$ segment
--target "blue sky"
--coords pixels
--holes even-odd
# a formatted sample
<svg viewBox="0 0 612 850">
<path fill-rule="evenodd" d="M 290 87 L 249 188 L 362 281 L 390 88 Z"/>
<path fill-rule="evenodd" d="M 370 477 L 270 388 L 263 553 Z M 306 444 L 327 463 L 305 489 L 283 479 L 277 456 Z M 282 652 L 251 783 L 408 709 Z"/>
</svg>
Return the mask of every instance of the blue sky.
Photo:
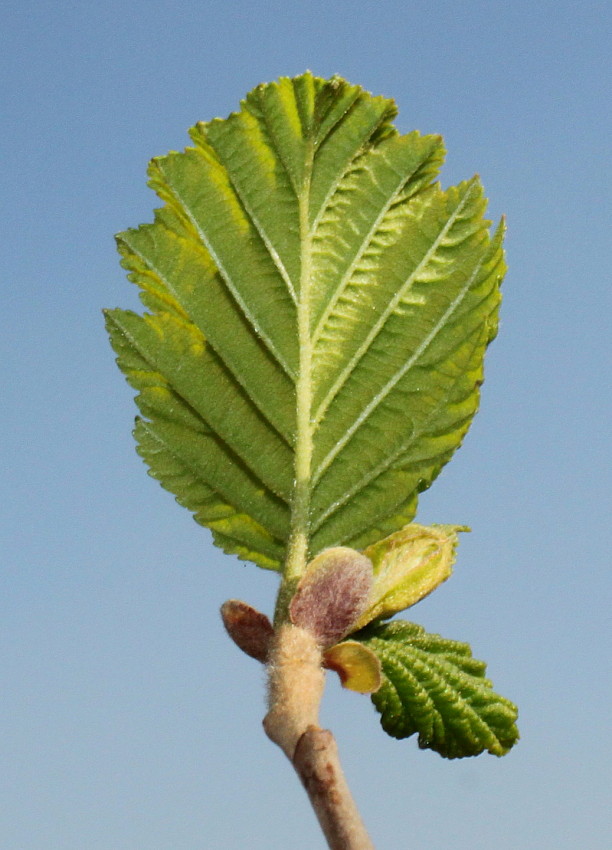
<svg viewBox="0 0 612 850">
<path fill-rule="evenodd" d="M 220 603 L 236 596 L 270 612 L 278 579 L 215 550 L 206 532 L 146 475 L 132 445 L 133 395 L 118 374 L 102 328 L 102 306 L 136 306 L 136 296 L 116 261 L 113 233 L 149 220 L 156 200 L 144 183 L 147 160 L 187 144 L 186 129 L 197 121 L 227 115 L 254 84 L 311 69 L 320 76 L 338 74 L 399 102 L 399 129 L 443 133 L 449 151 L 443 185 L 481 173 L 493 218 L 508 214 L 508 263 L 500 335 L 489 351 L 482 406 L 464 446 L 421 502 L 420 521 L 467 524 L 454 577 L 410 614 L 428 629 L 472 644 L 500 691 L 519 703 L 522 740 L 510 756 L 450 762 L 384 735 L 369 700 L 329 684 L 321 717 L 337 735 L 347 774 L 377 847 L 471 850 L 609 848 L 610 710 L 610 414 L 610 5 L 603 2 L 310 2 L 35 2 L 6 0 L 0 26 L 2 243 L 1 247 L 3 411 L 0 606 L 0 847 L 4 850 L 164 850 L 323 847 L 317 825 L 290 767 L 262 734 L 263 672 L 226 639 L 217 614 Z"/>
</svg>

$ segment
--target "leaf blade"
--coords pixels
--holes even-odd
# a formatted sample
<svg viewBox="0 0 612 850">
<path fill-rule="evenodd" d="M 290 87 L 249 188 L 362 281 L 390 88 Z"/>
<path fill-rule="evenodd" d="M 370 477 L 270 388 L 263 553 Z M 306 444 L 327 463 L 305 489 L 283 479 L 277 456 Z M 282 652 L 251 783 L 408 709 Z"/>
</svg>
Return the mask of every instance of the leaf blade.
<svg viewBox="0 0 612 850">
<path fill-rule="evenodd" d="M 291 330 L 295 323 L 295 306 L 286 285 L 267 249 L 264 241 L 238 199 L 225 170 L 216 157 L 206 155 L 199 149 L 191 148 L 180 154 L 170 154 L 155 161 L 156 167 L 167 188 L 186 215 L 212 259 L 232 296 L 256 335 L 261 338 L 268 350 L 288 376 L 294 378 L 297 367 L 296 340 Z"/>
<path fill-rule="evenodd" d="M 191 319 L 261 413 L 267 417 L 274 429 L 290 442 L 293 434 L 294 385 L 255 335 L 224 286 L 210 257 L 193 234 L 169 210 L 157 211 L 155 223 L 119 234 L 117 240 L 123 266 L 129 273 L 129 278 L 142 289 L 141 299 L 156 315 L 171 310 Z M 270 391 L 278 400 L 274 407 L 269 405 Z"/>
<path fill-rule="evenodd" d="M 401 502 L 408 506 L 422 490 L 429 486 L 460 444 L 478 407 L 485 349 L 494 335 L 500 298 L 499 283 L 504 270 L 500 228 L 471 268 L 463 269 L 463 282 L 455 298 L 439 306 L 439 315 L 419 339 L 414 350 L 398 356 L 398 367 L 392 375 L 369 381 L 370 400 L 360 409 L 354 400 L 364 400 L 364 393 L 357 390 L 367 379 L 355 372 L 336 405 L 341 413 L 319 445 L 317 482 L 313 494 L 314 528 L 318 530 L 327 522 L 327 530 L 319 533 L 320 545 L 337 545 L 338 539 L 355 547 L 355 539 L 345 537 L 350 526 L 361 527 L 360 545 L 371 542 L 367 535 L 364 514 L 372 515 L 372 502 L 378 500 L 381 490 L 385 499 L 400 486 L 403 491 Z M 389 348 L 381 343 L 375 366 L 388 352 Z M 366 507 L 360 516 L 359 497 L 362 490 Z M 470 301 L 454 317 L 453 313 L 467 296 Z M 450 315 L 455 318 L 453 324 L 445 323 Z M 402 337 L 410 344 L 410 331 Z M 387 505 L 380 516 L 394 508 Z M 409 508 L 406 521 L 413 519 Z M 345 518 L 334 518 L 341 511 Z M 378 490 L 371 485 L 378 480 Z"/>
<path fill-rule="evenodd" d="M 109 326 L 114 337 L 122 335 L 125 343 L 137 351 L 141 358 L 160 372 L 182 400 L 241 461 L 271 492 L 288 502 L 291 491 L 291 451 L 257 414 L 207 349 L 206 342 L 193 325 L 175 319 L 167 314 L 141 317 L 129 311 L 108 311 Z"/>
<path fill-rule="evenodd" d="M 277 537 L 248 513 L 240 512 L 240 503 L 215 475 L 196 468 L 185 454 L 182 439 L 179 447 L 184 453 L 177 452 L 176 443 L 152 424 L 142 419 L 137 419 L 134 431 L 138 453 L 149 466 L 151 475 L 167 490 L 175 495 L 178 503 L 193 512 L 195 521 L 210 529 L 217 544 L 228 554 L 233 554 L 252 561 L 262 568 L 277 570 L 281 569 L 283 550 L 282 536 Z"/>
<path fill-rule="evenodd" d="M 152 316 L 128 318 L 133 339 L 130 353 L 114 333 L 121 368 L 140 392 L 138 403 L 155 433 L 170 441 L 163 452 L 146 451 L 146 462 L 160 465 L 160 481 L 171 461 L 182 466 L 169 487 L 204 518 L 217 498 L 219 511 L 235 511 L 233 520 L 214 530 L 219 543 L 277 567 L 298 538 L 304 542 L 304 559 L 334 545 L 361 548 L 397 531 L 414 517 L 419 493 L 429 486 L 460 444 L 478 405 L 484 351 L 494 332 L 503 264 L 500 232 L 490 241 L 482 191 L 476 179 L 445 191 L 431 184 L 444 155 L 441 138 L 413 133 L 401 137 L 391 122 L 397 111 L 392 99 L 375 97 L 337 77 L 325 81 L 309 73 L 256 87 L 229 118 L 198 124 L 190 133 L 195 146 L 151 161 L 150 183 L 164 203 L 152 223 L 118 236 L 123 263 Z M 201 489 L 207 459 L 179 458 L 178 434 L 211 455 L 206 474 L 218 469 L 222 488 Z M 251 495 L 240 499 L 223 464 L 237 465 Z M 195 491 L 205 500 L 201 511 L 195 506 Z"/>
</svg>

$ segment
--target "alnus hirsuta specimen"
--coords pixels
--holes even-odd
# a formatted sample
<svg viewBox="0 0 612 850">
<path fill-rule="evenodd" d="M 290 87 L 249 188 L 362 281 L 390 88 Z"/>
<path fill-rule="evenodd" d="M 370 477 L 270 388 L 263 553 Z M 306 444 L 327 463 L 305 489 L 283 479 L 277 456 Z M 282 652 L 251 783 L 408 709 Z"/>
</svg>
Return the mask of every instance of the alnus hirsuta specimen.
<svg viewBox="0 0 612 850">
<path fill-rule="evenodd" d="M 107 324 L 119 366 L 135 390 L 140 414 L 134 432 L 139 452 L 154 477 L 213 534 L 214 542 L 227 552 L 279 573 L 280 585 L 273 621 L 244 602 L 231 600 L 221 607 L 226 629 L 240 648 L 269 668 L 269 708 L 263 726 L 294 764 L 311 798 L 331 848 L 371 848 L 343 777 L 331 734 L 317 725 L 326 669 L 338 672 L 345 687 L 370 695 L 386 732 L 399 739 L 417 735 L 419 744 L 449 758 L 507 752 L 517 739 L 515 705 L 495 693 L 468 645 L 427 633 L 418 625 L 391 617 L 421 600 L 450 575 L 460 526 L 413 524 L 418 494 L 429 486 L 460 444 L 478 407 L 485 349 L 496 333 L 500 283 L 504 273 L 503 222 L 490 235 L 481 183 L 476 177 L 444 191 L 435 180 L 444 155 L 442 138 L 415 132 L 401 136 L 393 125 L 395 104 L 336 77 L 325 81 L 309 73 L 256 87 L 229 118 L 197 124 L 191 131 L 192 147 L 151 160 L 149 182 L 162 201 L 152 223 L 119 234 L 118 245 L 128 277 L 139 287 L 145 315 L 119 309 L 107 311 Z"/>
</svg>

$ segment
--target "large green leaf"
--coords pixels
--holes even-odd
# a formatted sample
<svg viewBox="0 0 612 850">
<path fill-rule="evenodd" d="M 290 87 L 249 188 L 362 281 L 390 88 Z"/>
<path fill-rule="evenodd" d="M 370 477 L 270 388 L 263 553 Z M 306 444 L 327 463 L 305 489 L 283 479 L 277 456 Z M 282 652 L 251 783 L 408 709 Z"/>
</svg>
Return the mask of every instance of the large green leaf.
<svg viewBox="0 0 612 850">
<path fill-rule="evenodd" d="M 374 653 L 381 663 L 382 685 L 371 697 L 381 716 L 381 723 L 386 732 L 395 738 L 406 738 L 417 733 L 419 747 L 432 749 L 448 759 L 477 755 L 485 751 L 501 757 L 517 742 L 519 735 L 516 725 L 517 709 L 513 703 L 493 691 L 489 680 L 485 678 L 486 665 L 473 657 L 469 645 L 426 633 L 422 627 L 405 621 L 371 625 L 352 636 L 353 641 L 358 641 Z"/>
<path fill-rule="evenodd" d="M 197 125 L 191 132 L 193 147 L 151 161 L 150 183 L 164 203 L 153 223 L 119 234 L 121 258 L 149 313 L 108 310 L 107 323 L 120 368 L 137 391 L 142 417 L 135 429 L 140 451 L 155 477 L 212 530 L 219 546 L 266 567 L 280 569 L 289 546 L 311 556 L 331 545 L 367 546 L 405 525 L 414 515 L 418 493 L 429 485 L 460 444 L 476 410 L 485 348 L 495 332 L 500 280 L 504 272 L 501 226 L 490 239 L 482 190 L 477 178 L 445 191 L 432 183 L 444 155 L 440 136 L 399 135 L 391 123 L 396 111 L 393 101 L 372 95 L 338 78 L 325 81 L 308 73 L 255 88 L 230 118 Z"/>
</svg>

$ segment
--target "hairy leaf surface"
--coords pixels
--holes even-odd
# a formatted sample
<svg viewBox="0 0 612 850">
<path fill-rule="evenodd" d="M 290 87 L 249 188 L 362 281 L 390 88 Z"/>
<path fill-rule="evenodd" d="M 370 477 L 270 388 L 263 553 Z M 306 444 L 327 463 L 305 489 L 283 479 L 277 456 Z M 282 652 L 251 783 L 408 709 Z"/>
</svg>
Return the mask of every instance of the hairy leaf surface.
<svg viewBox="0 0 612 850">
<path fill-rule="evenodd" d="M 504 755 L 518 740 L 516 705 L 492 691 L 490 680 L 485 678 L 486 664 L 473 658 L 469 645 L 426 633 L 422 627 L 405 621 L 372 625 L 351 636 L 352 640 L 361 642 L 375 654 L 381 662 L 383 684 L 372 696 L 372 701 L 381 715 L 381 724 L 387 733 L 396 738 L 406 738 L 417 733 L 419 747 L 432 749 L 447 758 L 474 756 L 486 751 L 498 756 Z"/>
<path fill-rule="evenodd" d="M 311 557 L 328 546 L 366 547 L 404 526 L 414 516 L 418 493 L 428 487 L 460 444 L 477 408 L 485 347 L 495 334 L 500 282 L 504 269 L 501 226 L 490 239 L 482 189 L 476 178 L 444 191 L 433 181 L 444 156 L 440 136 L 399 135 L 391 122 L 397 112 L 392 100 L 374 96 L 338 78 L 323 80 L 308 74 L 256 87 L 229 118 L 199 124 L 190 131 L 194 146 L 151 161 L 150 184 L 164 203 L 153 222 L 118 235 L 118 246 L 130 279 L 140 287 L 145 316 L 122 310 L 107 311 L 107 324 L 120 367 L 136 391 L 141 415 L 134 435 L 153 476 L 212 531 L 219 546 L 268 568 L 281 569 L 289 540 L 302 535 Z"/>
</svg>

